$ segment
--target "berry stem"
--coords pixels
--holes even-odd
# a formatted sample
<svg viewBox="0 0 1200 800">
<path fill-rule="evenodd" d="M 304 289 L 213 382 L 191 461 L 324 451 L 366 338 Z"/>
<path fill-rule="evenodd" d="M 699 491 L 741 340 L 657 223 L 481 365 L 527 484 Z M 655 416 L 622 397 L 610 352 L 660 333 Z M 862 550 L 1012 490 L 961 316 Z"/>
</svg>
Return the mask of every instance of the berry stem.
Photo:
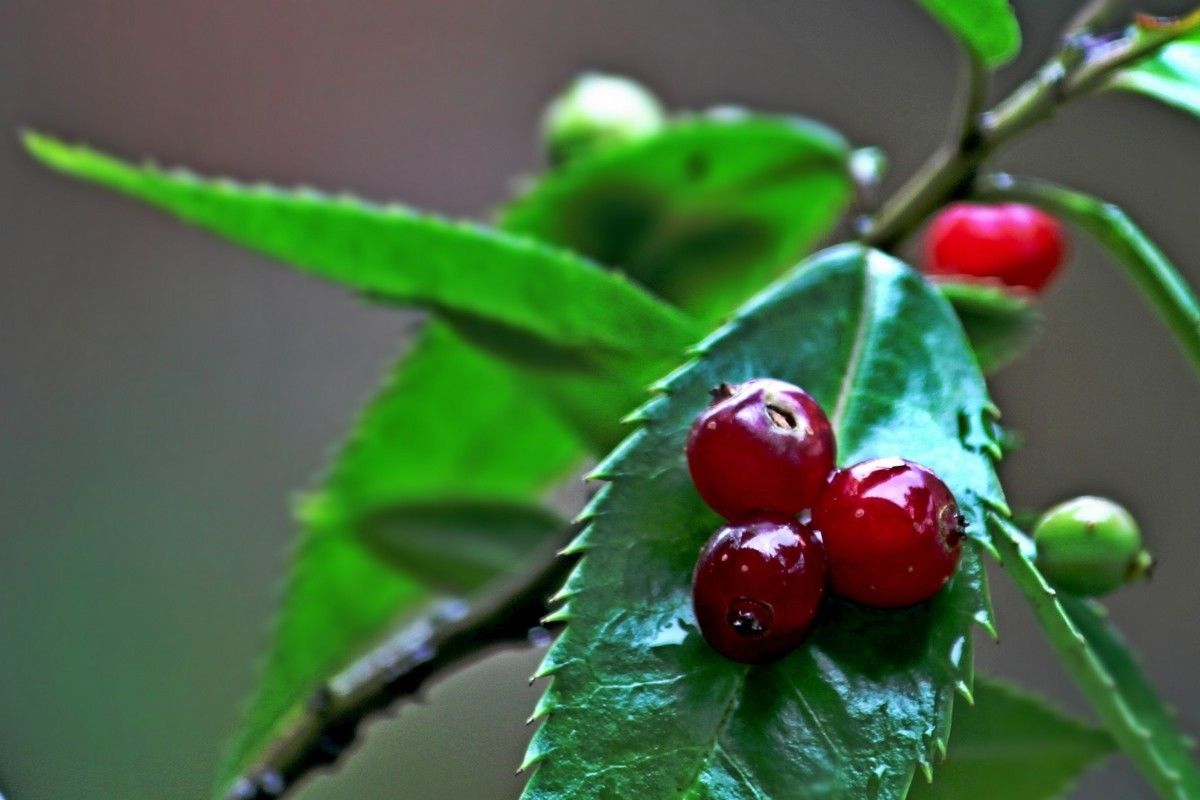
<svg viewBox="0 0 1200 800">
<path fill-rule="evenodd" d="M 1066 29 L 1061 47 L 1028 79 L 990 110 L 981 112 L 988 85 L 986 69 L 974 58 L 967 59 L 957 127 L 933 157 L 895 194 L 867 224 L 861 240 L 881 250 L 892 250 L 934 211 L 949 201 L 965 197 L 979 167 L 1005 143 L 1054 115 L 1060 107 L 1100 89 L 1113 72 L 1147 56 L 1187 31 L 1184 25 L 1166 25 L 1129 31 L 1117 38 L 1099 43 L 1090 36 L 1090 29 L 1109 15 L 1110 2 L 1093 2 L 1084 7 Z"/>
<path fill-rule="evenodd" d="M 429 682 L 494 648 L 529 643 L 547 611 L 547 599 L 561 587 L 576 559 L 558 555 L 557 548 L 542 552 L 531 568 L 489 599 L 473 603 L 458 598 L 440 601 L 421 617 L 409 623 L 314 692 L 298 718 L 270 747 L 261 760 L 228 788 L 227 800 L 275 800 L 294 790 L 302 779 L 317 769 L 334 764 L 353 743 L 363 720 L 402 699 L 416 698 Z M 578 534 L 577 526 L 572 526 L 566 541 Z"/>
</svg>

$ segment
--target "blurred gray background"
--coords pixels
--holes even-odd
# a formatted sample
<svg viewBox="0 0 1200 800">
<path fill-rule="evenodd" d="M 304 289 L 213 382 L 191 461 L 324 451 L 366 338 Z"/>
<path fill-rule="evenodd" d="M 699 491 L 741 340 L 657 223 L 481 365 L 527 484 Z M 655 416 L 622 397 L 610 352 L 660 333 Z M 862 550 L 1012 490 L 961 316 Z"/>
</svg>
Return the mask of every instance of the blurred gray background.
<svg viewBox="0 0 1200 800">
<path fill-rule="evenodd" d="M 0 0 L 0 521 L 0 791 L 11 800 L 200 798 L 252 681 L 293 532 L 286 498 L 307 482 L 404 336 L 412 318 L 378 310 L 123 200 L 52 176 L 25 160 L 14 141 L 17 126 L 32 125 L 116 150 L 213 172 L 347 189 L 455 215 L 481 215 L 505 196 L 513 176 L 539 168 L 535 123 L 543 102 L 581 68 L 631 72 L 681 108 L 728 102 L 807 113 L 840 128 L 857 144 L 881 144 L 892 157 L 891 187 L 915 168 L 942 135 L 956 67 L 953 45 L 913 5 L 881 0 L 569 0 L 366 0 L 215 3 Z M 1079 240 L 1070 269 L 1046 303 L 1047 333 L 1026 359 L 993 382 L 1007 421 L 1028 437 L 1003 468 L 1013 504 L 1036 507 L 1085 491 L 1112 494 L 1136 510 L 1161 561 L 1155 580 L 1112 599 L 1113 613 L 1145 656 L 1147 669 L 1192 731 L 1200 731 L 1197 523 L 1200 438 L 1200 386 L 1162 328 L 1099 251 Z M 521 783 L 512 775 L 528 734 L 522 723 L 541 688 L 526 686 L 537 652 L 496 657 L 437 685 L 425 703 L 371 727 L 362 752 L 335 775 L 312 781 L 299 797 L 428 800 L 514 797 Z M 1087 101 L 1015 144 L 1002 165 L 1073 184 L 1126 206 L 1199 285 L 1200 122 L 1137 97 L 1116 96 Z M 995 575 L 1002 646 L 979 639 L 981 664 L 1081 706 L 1014 592 Z M 1026 32 L 1026 53 L 1000 77 L 1004 89 L 1038 63 L 1075 4 L 1027 0 L 1016 4 Z M 1150 795 L 1123 760 L 1086 777 L 1077 797 L 1125 799 Z M 1188 5 L 1145 2 L 1161 13 Z"/>
</svg>

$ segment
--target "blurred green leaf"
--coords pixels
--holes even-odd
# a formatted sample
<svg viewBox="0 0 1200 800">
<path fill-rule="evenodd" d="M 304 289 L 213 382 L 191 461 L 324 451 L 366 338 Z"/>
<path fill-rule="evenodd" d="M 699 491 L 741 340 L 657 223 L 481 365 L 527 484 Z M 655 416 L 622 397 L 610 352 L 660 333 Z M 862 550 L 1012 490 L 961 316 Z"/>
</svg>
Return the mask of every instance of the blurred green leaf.
<svg viewBox="0 0 1200 800">
<path fill-rule="evenodd" d="M 1175 800 L 1193 800 L 1200 795 L 1200 770 L 1188 752 L 1182 736 L 1120 640 L 1095 619 L 1089 619 L 1090 607 L 1055 591 L 1036 567 L 1036 547 L 1031 539 L 1005 519 L 993 514 L 988 517 L 987 526 L 1003 568 L 1026 598 L 1052 647 L 1108 731 L 1160 797 Z"/>
<path fill-rule="evenodd" d="M 527 347 L 543 358 L 545 350 L 560 353 L 562 359 L 579 361 L 680 347 L 694 338 L 698 331 L 678 313 L 620 276 L 597 269 L 579 256 L 530 240 L 464 223 L 453 223 L 396 206 L 377 206 L 348 196 L 328 197 L 312 189 L 287 191 L 263 185 L 248 186 L 229 180 L 208 180 L 184 171 L 167 171 L 151 166 L 137 167 L 83 146 L 70 146 L 43 135 L 27 133 L 24 141 L 31 154 L 54 170 L 128 194 L 229 239 L 292 264 L 305 272 L 336 282 L 381 300 L 430 309 L 477 332 L 504 333 L 514 342 L 507 356 L 525 358 Z"/>
<path fill-rule="evenodd" d="M 975 682 L 974 705 L 956 704 L 952 733 L 946 761 L 935 768 L 933 783 L 915 780 L 907 800 L 1012 800 L 1051 800 L 1062 797 L 1089 766 L 1115 749 L 1110 735 L 1069 717 L 1040 698 L 996 679 L 980 677 Z"/>
<path fill-rule="evenodd" d="M 937 286 L 954 307 L 983 371 L 992 372 L 1020 355 L 1035 338 L 1041 328 L 1041 315 L 1030 299 L 1000 287 L 973 283 L 937 281 Z"/>
<path fill-rule="evenodd" d="M 494 517 L 493 546 L 484 554 L 485 518 L 446 517 L 454 503 L 475 503 L 475 511 L 528 504 L 579 460 L 586 448 L 612 446 L 620 417 L 633 406 L 647 382 L 675 364 L 698 330 L 692 322 L 639 287 L 570 253 L 518 237 L 307 190 L 291 192 L 130 165 L 92 150 L 28 133 L 25 144 L 38 159 L 57 170 L 131 195 L 235 241 L 377 298 L 430 308 L 448 324 L 434 324 L 366 412 L 321 489 L 306 501 L 301 514 L 304 525 L 261 681 L 219 776 L 221 789 L 250 764 L 307 696 L 400 618 L 429 600 L 438 583 L 469 591 L 516 563 L 547 535 L 550 519 Z M 458 545 L 434 560 L 429 553 L 453 531 Z M 428 515 L 437 507 L 444 513 L 437 523 Z"/>
<path fill-rule="evenodd" d="M 432 600 L 436 587 L 422 571 L 429 563 L 420 553 L 436 545 L 431 536 L 445 535 L 453 526 L 447 517 L 440 528 L 410 528 L 408 549 L 396 540 L 386 560 L 362 539 L 380 515 L 405 505 L 433 508 L 471 501 L 476 509 L 532 502 L 580 459 L 583 446 L 542 396 L 529 392 L 522 373 L 477 351 L 443 324 L 431 323 L 364 411 L 321 486 L 301 507 L 303 529 L 293 558 L 267 656 L 254 694 L 219 771 L 216 796 L 221 797 L 231 781 L 253 763 L 262 749 L 317 687 L 385 633 L 403 615 Z M 444 553 L 438 576 L 461 591 L 477 588 L 497 572 L 516 565 L 520 552 L 513 542 L 507 562 L 497 548 L 483 569 L 477 553 L 451 549 Z M 472 532 L 480 533 L 481 519 L 474 519 Z M 528 529 L 521 534 L 523 545 L 532 538 Z"/>
<path fill-rule="evenodd" d="M 916 0 L 919 4 L 951 34 L 968 48 L 987 66 L 995 68 L 1009 61 L 1019 52 L 1021 44 L 1021 33 L 1019 24 L 1008 0 Z"/>
<path fill-rule="evenodd" d="M 530 556 L 536 549 L 567 529 L 567 523 L 561 516 L 535 503 L 450 500 L 407 502 L 387 507 L 366 517 L 358 527 L 360 537 L 370 550 L 403 570 L 412 572 L 428 582 L 453 593 L 473 589 L 504 574 Z"/>
<path fill-rule="evenodd" d="M 1113 75 L 1106 84 L 1108 88 L 1132 91 L 1152 97 L 1164 103 L 1200 117 L 1200 31 L 1163 46 L 1154 54 Z"/>
<path fill-rule="evenodd" d="M 952 487 L 976 537 L 982 535 L 985 505 L 1004 506 L 992 461 L 997 446 L 989 435 L 995 409 L 950 306 L 918 274 L 884 254 L 847 244 L 816 255 L 744 308 L 734 320 L 700 345 L 693 361 L 660 384 L 661 395 L 634 415 L 641 426 L 594 473 L 609 482 L 581 517 L 590 525 L 570 549 L 584 556 L 559 596 L 566 603 L 553 617 L 569 623 L 538 672 L 553 681 L 534 716 L 546 718 L 530 746 L 525 765 L 538 765 L 524 795 L 534 800 L 604 798 L 793 797 L 802 786 L 805 798 L 903 798 L 917 764 L 928 766 L 948 735 L 954 691 L 968 692 L 972 677 L 972 624 L 991 625 L 985 581 L 975 539 L 965 547 L 958 573 L 946 589 L 924 604 L 898 611 L 878 612 L 831 599 L 807 644 L 774 665 L 751 668 L 716 655 L 696 629 L 690 601 L 691 574 L 698 549 L 721 521 L 695 494 L 683 457 L 686 434 L 714 384 L 769 375 L 804 385 L 829 411 L 838 437 L 841 464 L 881 455 L 902 455 L 930 466 Z"/>
<path fill-rule="evenodd" d="M 758 116 L 728 110 L 722 114 L 679 119 L 661 132 L 572 162 L 537 179 L 501 212 L 499 223 L 504 229 L 571 249 L 623 272 L 647 288 L 702 320 L 715 321 L 796 261 L 829 231 L 851 196 L 847 143 L 832 130 L 807 120 Z"/>
</svg>

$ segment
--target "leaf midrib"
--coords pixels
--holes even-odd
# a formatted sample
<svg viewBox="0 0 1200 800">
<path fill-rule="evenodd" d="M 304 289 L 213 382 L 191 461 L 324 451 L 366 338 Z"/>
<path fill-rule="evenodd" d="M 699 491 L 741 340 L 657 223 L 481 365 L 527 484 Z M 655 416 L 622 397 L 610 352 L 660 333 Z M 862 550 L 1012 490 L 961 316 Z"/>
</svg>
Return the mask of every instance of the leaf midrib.
<svg viewBox="0 0 1200 800">
<path fill-rule="evenodd" d="M 847 411 L 850 397 L 856 383 L 871 326 L 870 316 L 867 312 L 872 301 L 872 281 L 869 275 L 864 275 L 863 287 L 859 309 L 859 316 L 851 349 L 838 391 L 836 406 L 830 418 L 831 424 L 837 435 L 841 435 L 845 415 Z"/>
<path fill-rule="evenodd" d="M 858 377 L 872 326 L 869 311 L 873 297 L 871 276 L 864 271 L 863 278 L 863 288 L 860 296 L 859 313 L 853 342 L 839 386 L 839 393 L 835 410 L 830 419 L 834 430 L 840 434 L 848 404 L 848 397 L 852 393 Z M 744 667 L 735 683 L 723 713 L 714 730 L 704 754 L 690 780 L 684 786 L 686 793 L 680 796 L 685 800 L 692 797 L 699 778 L 717 751 L 721 749 L 720 740 L 730 719 L 734 712 L 751 667 Z M 829 742 L 828 733 L 802 696 L 798 687 L 791 683 L 814 723 L 821 731 L 822 736 Z"/>
<path fill-rule="evenodd" d="M 745 686 L 750 667 L 744 665 L 734 683 L 726 702 L 724 710 L 720 719 L 714 728 L 713 734 L 700 759 L 691 777 L 683 786 L 685 793 L 679 796 L 685 800 L 693 796 L 699 778 L 715 754 L 720 749 L 720 739 L 730 718 L 733 714 L 737 706 L 739 698 Z"/>
</svg>

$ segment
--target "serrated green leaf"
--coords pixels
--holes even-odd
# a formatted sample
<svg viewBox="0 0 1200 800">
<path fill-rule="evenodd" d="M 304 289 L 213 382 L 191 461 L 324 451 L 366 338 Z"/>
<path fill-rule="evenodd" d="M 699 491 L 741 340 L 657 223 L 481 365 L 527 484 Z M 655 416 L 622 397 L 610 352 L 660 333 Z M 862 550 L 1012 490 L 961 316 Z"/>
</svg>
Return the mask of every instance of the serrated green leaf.
<svg viewBox="0 0 1200 800">
<path fill-rule="evenodd" d="M 933 782 L 915 781 L 907 800 L 1013 800 L 1053 800 L 1064 795 L 1086 768 L 1115 749 L 1110 735 L 1069 717 L 1040 698 L 997 679 L 980 677 L 975 680 L 974 705 L 959 703 L 954 709 L 953 730 L 946 761 L 935 767 Z"/>
<path fill-rule="evenodd" d="M 370 550 L 403 570 L 412 572 L 430 584 L 454 593 L 474 589 L 504 574 L 523 561 L 540 546 L 567 529 L 567 523 L 561 516 L 535 503 L 462 500 L 454 498 L 434 501 L 407 502 L 389 506 L 365 517 L 358 527 L 359 537 Z M 522 448 L 527 452 L 536 448 Z"/>
<path fill-rule="evenodd" d="M 450 222 L 394 205 L 380 206 L 347 196 L 329 197 L 311 189 L 288 191 L 264 185 L 249 186 L 229 180 L 208 180 L 185 171 L 135 166 L 83 146 L 70 146 L 46 136 L 28 132 L 24 141 L 30 153 L 44 164 L 63 173 L 130 195 L 233 241 L 288 262 L 302 270 L 382 300 L 431 309 L 492 346 L 508 343 L 507 357 L 584 364 L 593 360 L 680 348 L 698 333 L 681 314 L 618 275 L 599 269 L 577 255 L 530 240 L 465 223 Z"/>
<path fill-rule="evenodd" d="M 831 600 L 811 638 L 787 659 L 756 669 L 726 660 L 710 649 L 696 629 L 690 602 L 690 578 L 697 550 L 721 521 L 698 499 L 683 458 L 685 434 L 716 383 L 769 375 L 804 385 L 829 411 L 838 435 L 841 464 L 881 455 L 902 455 L 933 467 L 953 489 L 976 537 L 983 533 L 985 506 L 1004 507 L 988 444 L 994 408 L 951 308 L 919 275 L 887 256 L 848 244 L 819 254 L 746 306 L 736 318 L 699 346 L 697 359 L 660 384 L 663 394 L 638 413 L 643 426 L 596 470 L 609 481 L 582 517 L 591 523 L 572 548 L 584 556 L 560 596 L 567 602 L 558 615 L 569 623 L 538 673 L 554 677 L 538 713 L 548 717 L 530 745 L 526 765 L 538 767 L 526 790 L 526 798 L 750 798 L 802 796 L 810 798 L 903 798 L 917 763 L 928 765 L 948 734 L 954 690 L 971 691 L 973 622 L 991 623 L 977 539 L 966 545 L 959 571 L 946 589 L 924 605 L 882 613 Z"/>
<path fill-rule="evenodd" d="M 983 63 L 994 68 L 1002 65 L 1015 57 L 1021 47 L 1021 31 L 1016 16 L 1007 0 L 916 0 L 919 4 L 953 36 L 974 53 Z"/>
<path fill-rule="evenodd" d="M 1121 690 L 1123 696 L 1139 722 L 1148 732 L 1153 746 L 1170 769 L 1178 773 L 1185 795 L 1190 798 L 1200 797 L 1200 768 L 1194 758 L 1194 743 L 1179 727 L 1175 715 L 1158 695 L 1146 676 L 1134 653 L 1118 630 L 1112 625 L 1103 606 L 1097 602 L 1061 594 L 1060 601 L 1067 614 Z"/>
<path fill-rule="evenodd" d="M 253 763 L 265 745 L 318 686 L 389 629 L 400 617 L 432 599 L 435 589 L 418 570 L 424 563 L 395 551 L 384 561 L 363 540 L 362 526 L 384 511 L 405 505 L 443 505 L 452 501 L 511 506 L 534 498 L 578 461 L 584 449 L 574 434 L 539 394 L 529 392 L 524 374 L 475 350 L 443 324 L 431 323 L 362 414 L 358 424 L 342 448 L 321 488 L 300 507 L 301 532 L 259 682 L 219 771 L 215 796 L 220 798 L 231 781 Z M 476 588 L 490 575 L 448 552 L 441 571 L 452 574 L 458 591 Z M 470 402 L 463 402 L 464 387 L 470 387 Z M 504 569 L 499 560 L 489 566 Z"/>
<path fill-rule="evenodd" d="M 1187 282 L 1163 252 L 1119 207 L 1074 190 L 1039 180 L 996 174 L 979 180 L 977 195 L 983 199 L 1025 202 L 1037 206 L 1085 231 L 1109 252 L 1171 331 L 1178 344 L 1200 375 L 1200 302 Z"/>
<path fill-rule="evenodd" d="M 1004 569 L 1025 596 L 1052 647 L 1106 728 L 1160 797 L 1175 800 L 1193 800 L 1200 795 L 1200 770 L 1182 746 L 1183 737 L 1135 666 L 1118 639 L 1091 623 L 1086 632 L 1066 609 L 1069 604 L 1078 616 L 1089 607 L 1058 594 L 1035 566 L 1036 550 L 1032 540 L 1008 521 L 996 515 L 988 515 L 987 526 Z"/>
<path fill-rule="evenodd" d="M 405 613 L 429 600 L 435 587 L 418 572 L 432 563 L 419 555 L 430 540 L 415 537 L 386 548 L 362 532 L 383 511 L 473 501 L 487 504 L 528 502 L 581 457 L 585 445 L 611 447 L 620 416 L 632 406 L 646 381 L 674 363 L 698 330 L 685 317 L 635 285 L 572 254 L 525 239 L 352 199 L 203 179 L 185 172 L 133 166 L 88 148 L 68 146 L 46 136 L 26 134 L 25 143 L 35 157 L 59 171 L 129 194 L 221 235 L 377 298 L 427 307 L 455 327 L 435 326 L 374 402 L 322 488 L 303 507 L 304 526 L 261 682 L 218 777 L 221 790 L 251 762 L 309 694 Z M 447 556 L 434 577 L 466 590 L 479 585 L 546 533 L 527 528 L 491 553 L 487 564 Z M 486 351 L 520 363 L 521 371 L 488 357 Z"/>
<path fill-rule="evenodd" d="M 954 307 L 983 371 L 991 372 L 1003 366 L 1021 354 L 1037 335 L 1041 325 L 1041 315 L 1031 301 L 1003 288 L 973 283 L 938 281 L 938 287 Z"/>
<path fill-rule="evenodd" d="M 655 293 L 701 319 L 714 322 L 791 265 L 827 233 L 851 196 L 847 143 L 831 129 L 803 119 L 727 114 L 679 119 L 658 134 L 571 163 L 541 177 L 501 212 L 499 224 L 506 229 L 574 250 L 620 270 Z"/>
<path fill-rule="evenodd" d="M 1146 95 L 1200 117 L 1200 31 L 1163 46 L 1153 55 L 1115 73 L 1106 84 L 1107 88 L 1131 91 Z"/>
</svg>

